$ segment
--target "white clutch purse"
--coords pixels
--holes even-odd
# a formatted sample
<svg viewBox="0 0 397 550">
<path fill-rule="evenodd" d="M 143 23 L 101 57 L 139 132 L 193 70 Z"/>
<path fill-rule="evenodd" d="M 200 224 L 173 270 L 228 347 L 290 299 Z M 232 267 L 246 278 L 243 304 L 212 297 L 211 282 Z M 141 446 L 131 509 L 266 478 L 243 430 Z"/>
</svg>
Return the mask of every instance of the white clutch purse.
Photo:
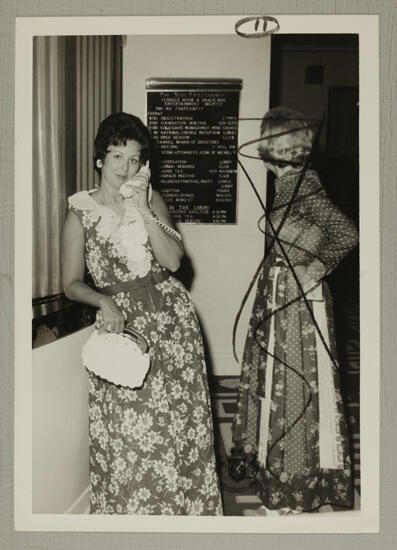
<svg viewBox="0 0 397 550">
<path fill-rule="evenodd" d="M 82 360 L 83 364 L 88 370 L 101 378 L 114 384 L 134 389 L 142 387 L 150 366 L 149 344 L 143 335 L 131 328 L 126 328 L 124 332 L 119 334 L 107 332 L 101 333 L 95 328 L 82 349 Z"/>
</svg>

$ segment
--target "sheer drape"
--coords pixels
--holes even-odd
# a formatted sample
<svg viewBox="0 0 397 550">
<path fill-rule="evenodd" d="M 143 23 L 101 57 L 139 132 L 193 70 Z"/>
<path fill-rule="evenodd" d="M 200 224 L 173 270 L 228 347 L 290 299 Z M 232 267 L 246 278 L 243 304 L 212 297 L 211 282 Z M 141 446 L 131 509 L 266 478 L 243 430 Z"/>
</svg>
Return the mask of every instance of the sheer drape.
<svg viewBox="0 0 397 550">
<path fill-rule="evenodd" d="M 121 37 L 103 36 L 78 36 L 76 40 L 76 59 L 78 63 L 76 69 L 76 95 L 77 99 L 76 110 L 77 129 L 76 136 L 76 158 L 77 162 L 76 183 L 76 191 L 92 188 L 95 184 L 97 175 L 93 168 L 93 158 L 94 152 L 93 143 L 100 121 L 111 113 L 121 110 L 121 78 L 120 65 Z"/>
<path fill-rule="evenodd" d="M 65 145 L 65 102 L 63 101 L 65 84 L 65 42 L 63 37 L 36 37 L 34 41 L 33 120 L 33 263 L 33 297 L 40 297 L 61 292 L 60 234 L 64 216 L 66 196 Z"/>
<path fill-rule="evenodd" d="M 92 188 L 95 183 L 93 164 L 93 142 L 99 122 L 112 112 L 121 110 L 121 37 L 109 36 L 55 37 L 34 37 L 33 109 L 33 298 L 44 297 L 62 292 L 61 269 L 61 234 L 67 207 L 67 196 L 76 191 Z"/>
</svg>

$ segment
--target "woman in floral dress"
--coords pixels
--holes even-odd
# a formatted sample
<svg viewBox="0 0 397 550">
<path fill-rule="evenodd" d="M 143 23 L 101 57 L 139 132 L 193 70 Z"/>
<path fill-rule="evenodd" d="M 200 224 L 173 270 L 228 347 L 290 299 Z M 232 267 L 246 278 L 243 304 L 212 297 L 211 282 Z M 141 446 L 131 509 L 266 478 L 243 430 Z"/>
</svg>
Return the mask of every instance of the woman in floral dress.
<svg viewBox="0 0 397 550">
<path fill-rule="evenodd" d="M 267 254 L 258 281 L 257 290 L 244 351 L 237 412 L 233 424 L 233 439 L 236 448 L 251 465 L 257 494 L 263 502 L 257 516 L 276 509 L 280 513 L 311 511 L 325 504 L 353 507 L 353 490 L 347 429 L 340 389 L 333 323 L 332 300 L 325 278 L 334 270 L 342 259 L 357 244 L 357 231 L 353 223 L 331 203 L 314 171 L 303 166 L 312 146 L 313 134 L 302 116 L 288 109 L 279 107 L 269 111 L 262 120 L 258 151 L 267 168 L 276 174 L 274 203 L 266 229 Z"/>
<path fill-rule="evenodd" d="M 141 389 L 132 389 L 115 385 L 89 372 L 90 501 L 92 514 L 221 515 L 222 510 L 213 445 L 213 434 L 207 378 L 200 329 L 190 297 L 181 283 L 169 273 L 179 268 L 183 252 L 180 237 L 173 228 L 167 208 L 159 193 L 150 188 L 148 171 L 142 170 L 150 155 L 150 135 L 143 123 L 133 115 L 119 113 L 110 116 L 101 123 L 95 142 L 95 168 L 100 174 L 100 189 L 79 192 L 69 198 L 70 210 L 65 224 L 63 263 L 64 291 L 68 298 L 98 307 L 96 328 L 120 334 L 128 324 L 145 336 L 150 346 L 151 364 L 149 373 Z M 96 290 L 84 283 L 85 265 L 93 276 Z M 121 196 L 120 187 L 128 181 L 128 199 Z"/>
</svg>

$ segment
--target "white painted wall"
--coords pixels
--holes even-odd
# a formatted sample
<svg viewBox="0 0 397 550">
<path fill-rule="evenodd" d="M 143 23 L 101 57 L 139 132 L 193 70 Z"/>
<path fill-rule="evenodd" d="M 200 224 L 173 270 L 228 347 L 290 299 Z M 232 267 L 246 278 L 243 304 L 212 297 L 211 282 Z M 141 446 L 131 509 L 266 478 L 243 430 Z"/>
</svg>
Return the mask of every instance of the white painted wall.
<svg viewBox="0 0 397 550">
<path fill-rule="evenodd" d="M 240 373 L 240 367 L 235 362 L 232 355 L 232 327 L 241 300 L 263 253 L 263 236 L 257 228 L 257 220 L 262 212 L 245 176 L 239 168 L 238 175 L 238 223 L 232 226 L 180 224 L 179 228 L 184 238 L 186 248 L 194 269 L 194 278 L 191 294 L 201 321 L 211 357 L 212 373 L 218 375 Z M 146 102 L 145 79 L 149 77 L 196 77 L 243 78 L 240 105 L 240 118 L 261 117 L 268 108 L 270 72 L 270 40 L 249 40 L 234 36 L 191 36 L 128 36 L 123 55 L 123 110 L 140 116 L 146 123 Z M 252 178 L 265 197 L 265 173 L 260 161 L 241 159 Z M 245 142 L 258 136 L 260 120 L 239 123 L 239 143 Z M 240 357 L 243 348 L 251 306 L 250 301 L 240 322 L 238 345 Z"/>
<path fill-rule="evenodd" d="M 33 393 L 32 414 L 32 487 L 33 497 L 32 507 L 33 513 L 64 513 L 69 510 L 82 513 L 87 505 L 85 492 L 88 484 L 88 398 L 87 375 L 81 363 L 81 349 L 92 328 L 87 328 L 33 350 L 33 376 L 32 389 Z"/>
</svg>

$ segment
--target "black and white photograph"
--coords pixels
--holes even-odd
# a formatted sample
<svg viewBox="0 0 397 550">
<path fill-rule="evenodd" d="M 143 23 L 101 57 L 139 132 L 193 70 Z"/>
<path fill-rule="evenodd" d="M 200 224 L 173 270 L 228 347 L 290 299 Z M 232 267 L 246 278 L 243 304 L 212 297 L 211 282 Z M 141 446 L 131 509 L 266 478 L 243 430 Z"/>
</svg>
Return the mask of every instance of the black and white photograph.
<svg viewBox="0 0 397 550">
<path fill-rule="evenodd" d="M 379 517 L 379 385 L 378 159 L 377 16 L 253 16 L 82 18 L 19 18 L 16 29 L 16 158 L 27 150 L 26 161 L 16 162 L 16 308 L 19 318 L 16 343 L 15 496 L 17 530 L 333 533 L 377 532 Z"/>
</svg>

